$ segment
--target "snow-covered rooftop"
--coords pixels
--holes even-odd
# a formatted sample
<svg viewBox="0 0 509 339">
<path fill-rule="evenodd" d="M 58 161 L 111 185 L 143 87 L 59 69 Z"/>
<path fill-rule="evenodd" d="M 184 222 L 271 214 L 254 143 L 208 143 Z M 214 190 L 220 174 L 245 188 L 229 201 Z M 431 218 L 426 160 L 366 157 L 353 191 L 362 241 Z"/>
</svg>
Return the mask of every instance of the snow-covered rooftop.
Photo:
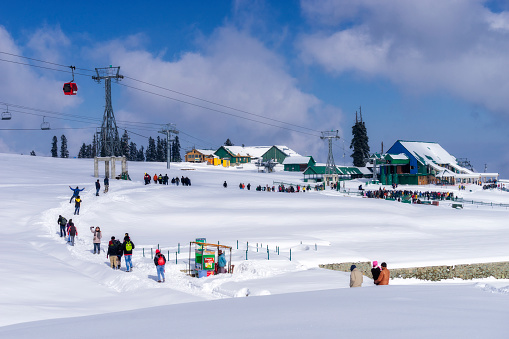
<svg viewBox="0 0 509 339">
<path fill-rule="evenodd" d="M 311 157 L 309 156 L 288 156 L 290 157 L 286 157 L 283 162 L 283 165 L 300 164 L 306 164 L 310 161 Z"/>
<path fill-rule="evenodd" d="M 263 154 L 267 152 L 272 146 L 252 146 L 248 147 L 236 146 L 223 146 L 228 150 L 232 153 L 232 154 L 240 156 L 251 157 L 258 158 L 263 156 Z"/>
<path fill-rule="evenodd" d="M 209 150 L 201 149 L 197 149 L 195 150 L 207 156 L 213 155 L 214 154 L 216 150 Z"/>
<path fill-rule="evenodd" d="M 402 141 L 399 142 L 421 162 L 426 165 L 429 165 L 430 163 L 441 164 L 453 164 L 458 165 L 455 157 L 451 155 L 437 143 L 431 142 Z"/>
<path fill-rule="evenodd" d="M 274 147 L 278 147 L 277 148 L 288 156 L 291 157 L 296 157 L 301 156 L 300 154 L 291 149 L 286 146 L 282 145 L 274 145 Z"/>
</svg>

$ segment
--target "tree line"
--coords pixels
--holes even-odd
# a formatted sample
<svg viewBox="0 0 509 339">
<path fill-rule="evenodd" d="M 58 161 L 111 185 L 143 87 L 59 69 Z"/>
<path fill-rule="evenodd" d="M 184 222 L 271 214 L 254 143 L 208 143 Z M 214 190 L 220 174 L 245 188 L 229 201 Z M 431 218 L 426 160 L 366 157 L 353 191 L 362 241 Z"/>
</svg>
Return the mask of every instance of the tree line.
<svg viewBox="0 0 509 339">
<path fill-rule="evenodd" d="M 167 141 L 159 136 L 155 139 L 149 136 L 147 148 L 142 145 L 138 148 L 137 144 L 131 141 L 126 130 L 120 140 L 120 153 L 116 156 L 125 156 L 130 161 L 167 162 L 168 148 Z M 51 157 L 69 158 L 69 152 L 67 146 L 67 139 L 65 135 L 60 136 L 60 153 L 58 150 L 58 140 L 57 136 L 53 136 L 52 142 L 51 153 Z M 78 153 L 78 158 L 94 158 L 97 154 L 97 139 L 95 133 L 91 144 L 83 143 Z M 170 144 L 170 162 L 181 162 L 181 148 L 178 136 Z"/>
</svg>

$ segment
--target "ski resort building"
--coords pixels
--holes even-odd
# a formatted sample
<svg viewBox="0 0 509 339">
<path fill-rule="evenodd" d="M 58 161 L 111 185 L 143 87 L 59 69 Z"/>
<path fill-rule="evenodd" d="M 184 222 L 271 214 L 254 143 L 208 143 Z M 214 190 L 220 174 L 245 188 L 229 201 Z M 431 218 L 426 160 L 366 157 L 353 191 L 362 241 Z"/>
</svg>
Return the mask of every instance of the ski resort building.
<svg viewBox="0 0 509 339">
<path fill-rule="evenodd" d="M 267 161 L 272 160 L 280 164 L 283 164 L 284 160 L 290 157 L 301 157 L 301 155 L 286 146 L 282 145 L 274 145 L 262 155 L 262 161 Z"/>
<path fill-rule="evenodd" d="M 284 166 L 284 171 L 297 171 L 304 172 L 308 167 L 317 165 L 316 164 L 316 163 L 312 156 L 288 156 L 290 157 L 286 157 L 282 163 Z"/>
<path fill-rule="evenodd" d="M 354 166 L 335 166 L 335 172 L 338 176 L 339 181 L 347 180 L 365 177 L 362 171 L 358 168 Z M 326 166 L 324 163 L 319 165 L 309 166 L 304 172 L 304 182 L 323 182 L 325 174 Z"/>
<path fill-rule="evenodd" d="M 185 154 L 185 162 L 202 162 L 209 161 L 207 160 L 214 157 L 214 150 L 193 149 Z"/>
<path fill-rule="evenodd" d="M 424 185 L 429 184 L 449 184 L 470 183 L 479 184 L 498 180 L 498 173 L 476 173 L 459 165 L 455 157 L 451 155 L 437 143 L 433 142 L 428 142 L 406 141 L 398 140 L 377 162 L 379 165 L 380 182 L 385 185 L 398 184 Z"/>
<path fill-rule="evenodd" d="M 218 150 L 214 152 L 214 155 L 222 159 L 225 158 L 229 158 L 232 165 L 252 162 L 257 161 L 266 162 L 271 160 L 281 164 L 287 157 L 300 156 L 300 155 L 286 146 L 278 145 L 272 146 L 252 146 L 248 147 L 240 146 L 221 146 Z"/>
</svg>

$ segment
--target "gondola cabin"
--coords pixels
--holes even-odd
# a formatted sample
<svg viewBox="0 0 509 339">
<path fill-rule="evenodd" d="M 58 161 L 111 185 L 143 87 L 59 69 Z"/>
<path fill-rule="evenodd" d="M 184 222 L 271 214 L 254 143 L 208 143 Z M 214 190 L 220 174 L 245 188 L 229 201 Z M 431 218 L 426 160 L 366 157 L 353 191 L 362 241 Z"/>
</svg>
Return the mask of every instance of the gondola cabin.
<svg viewBox="0 0 509 339">
<path fill-rule="evenodd" d="M 63 87 L 63 91 L 65 95 L 76 95 L 78 89 L 76 83 L 70 82 L 68 83 L 64 83 Z"/>
</svg>

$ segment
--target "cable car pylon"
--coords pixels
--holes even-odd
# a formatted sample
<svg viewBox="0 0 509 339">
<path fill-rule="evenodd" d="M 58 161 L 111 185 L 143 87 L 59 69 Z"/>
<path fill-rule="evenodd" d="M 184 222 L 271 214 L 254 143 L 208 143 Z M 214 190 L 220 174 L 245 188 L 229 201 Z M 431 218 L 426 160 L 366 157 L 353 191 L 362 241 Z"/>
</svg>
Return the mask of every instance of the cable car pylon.
<svg viewBox="0 0 509 339">
<path fill-rule="evenodd" d="M 124 76 L 119 74 L 120 67 L 112 67 L 110 64 L 110 67 L 100 68 L 95 68 L 97 76 L 92 76 L 92 79 L 100 83 L 103 79 L 105 83 L 105 109 L 103 117 L 103 120 L 100 131 L 98 133 L 96 154 L 103 156 L 119 156 L 121 153 L 120 144 L 120 140 L 111 102 L 111 81 L 112 79 L 118 82 Z"/>
</svg>

